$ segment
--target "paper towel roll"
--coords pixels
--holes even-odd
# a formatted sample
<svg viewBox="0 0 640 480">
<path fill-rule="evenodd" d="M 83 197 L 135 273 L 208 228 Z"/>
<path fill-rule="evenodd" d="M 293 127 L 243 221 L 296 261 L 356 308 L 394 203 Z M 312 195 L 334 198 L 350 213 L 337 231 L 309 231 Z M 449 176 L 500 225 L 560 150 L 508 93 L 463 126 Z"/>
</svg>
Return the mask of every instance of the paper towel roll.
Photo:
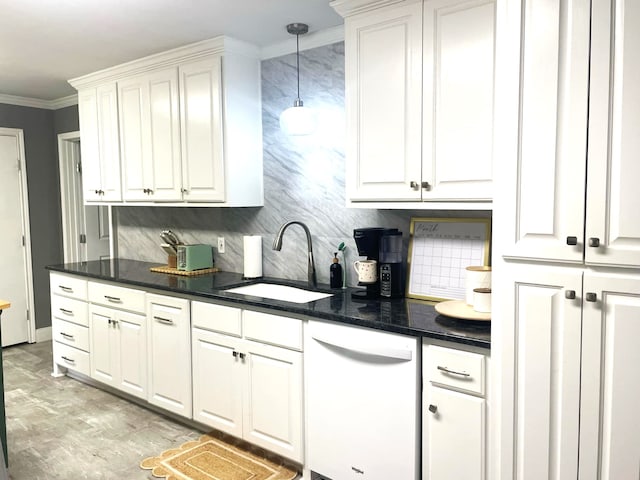
<svg viewBox="0 0 640 480">
<path fill-rule="evenodd" d="M 262 277 L 263 273 L 262 266 L 262 237 L 257 235 L 253 236 L 243 236 L 244 260 L 244 278 L 255 278 Z"/>
</svg>

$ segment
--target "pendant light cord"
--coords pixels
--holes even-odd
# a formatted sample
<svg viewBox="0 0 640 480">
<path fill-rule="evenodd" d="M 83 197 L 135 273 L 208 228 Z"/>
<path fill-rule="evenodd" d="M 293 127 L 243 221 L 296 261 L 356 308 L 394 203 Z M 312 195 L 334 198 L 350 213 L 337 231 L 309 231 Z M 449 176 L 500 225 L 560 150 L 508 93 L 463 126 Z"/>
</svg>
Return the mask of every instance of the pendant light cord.
<svg viewBox="0 0 640 480">
<path fill-rule="evenodd" d="M 296 34 L 296 57 L 297 79 L 297 100 L 299 103 L 300 99 L 300 77 L 299 56 L 299 34 Z"/>
</svg>

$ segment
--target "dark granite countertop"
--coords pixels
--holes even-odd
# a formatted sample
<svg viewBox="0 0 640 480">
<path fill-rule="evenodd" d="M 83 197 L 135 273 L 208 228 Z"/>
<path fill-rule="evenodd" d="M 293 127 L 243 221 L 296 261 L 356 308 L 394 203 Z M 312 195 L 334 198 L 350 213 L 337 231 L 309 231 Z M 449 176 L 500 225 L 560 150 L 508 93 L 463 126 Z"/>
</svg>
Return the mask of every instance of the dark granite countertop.
<svg viewBox="0 0 640 480">
<path fill-rule="evenodd" d="M 313 302 L 301 304 L 227 292 L 228 288 L 260 282 L 283 284 L 305 288 L 307 283 L 266 277 L 255 280 L 245 280 L 240 273 L 226 272 L 192 276 L 183 276 L 151 272 L 149 268 L 158 264 L 122 259 L 54 265 L 48 266 L 48 270 L 165 291 L 176 294 L 190 295 L 248 306 L 260 307 L 391 332 L 421 337 L 433 338 L 457 343 L 490 348 L 490 322 L 480 322 L 460 320 L 439 315 L 431 303 L 412 299 L 374 300 L 363 301 L 351 299 L 352 288 L 336 290 L 320 284 L 317 289 L 334 295 Z"/>
</svg>

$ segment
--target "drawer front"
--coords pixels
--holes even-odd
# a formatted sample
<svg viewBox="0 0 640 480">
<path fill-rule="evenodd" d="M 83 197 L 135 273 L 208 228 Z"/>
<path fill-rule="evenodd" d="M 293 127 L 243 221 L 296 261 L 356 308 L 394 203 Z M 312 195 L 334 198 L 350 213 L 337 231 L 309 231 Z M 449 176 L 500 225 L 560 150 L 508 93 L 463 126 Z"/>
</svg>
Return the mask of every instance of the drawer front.
<svg viewBox="0 0 640 480">
<path fill-rule="evenodd" d="M 222 333 L 239 337 L 242 335 L 242 310 L 237 308 L 194 301 L 192 303 L 192 326 L 203 329 Z"/>
<path fill-rule="evenodd" d="M 51 293 L 81 300 L 87 300 L 87 281 L 81 278 L 54 273 L 50 273 L 50 287 Z"/>
<path fill-rule="evenodd" d="M 88 352 L 89 350 L 89 328 L 84 326 L 58 319 L 54 319 L 52 323 L 53 340 L 79 349 Z"/>
<path fill-rule="evenodd" d="M 439 385 L 452 387 L 456 389 L 485 396 L 485 356 L 481 354 L 468 352 L 440 346 L 428 345 L 424 358 L 425 366 L 424 371 L 428 381 Z"/>
<path fill-rule="evenodd" d="M 298 319 L 244 310 L 242 315 L 243 317 L 243 329 L 244 337 L 248 339 L 302 351 L 303 347 L 302 321 Z"/>
<path fill-rule="evenodd" d="M 88 376 L 90 375 L 90 362 L 88 353 L 79 349 L 58 342 L 54 342 L 53 349 L 53 354 L 55 363 L 70 370 L 73 370 Z"/>
<path fill-rule="evenodd" d="M 88 289 L 88 295 L 89 301 L 93 303 L 141 313 L 145 313 L 145 292 L 141 290 L 137 290 L 125 287 L 109 284 L 93 282 L 89 282 Z"/>
<path fill-rule="evenodd" d="M 59 295 L 52 295 L 51 300 L 52 317 L 55 318 L 71 322 L 88 327 L 88 304 L 84 301 L 78 300 L 67 297 L 63 297 Z"/>
</svg>

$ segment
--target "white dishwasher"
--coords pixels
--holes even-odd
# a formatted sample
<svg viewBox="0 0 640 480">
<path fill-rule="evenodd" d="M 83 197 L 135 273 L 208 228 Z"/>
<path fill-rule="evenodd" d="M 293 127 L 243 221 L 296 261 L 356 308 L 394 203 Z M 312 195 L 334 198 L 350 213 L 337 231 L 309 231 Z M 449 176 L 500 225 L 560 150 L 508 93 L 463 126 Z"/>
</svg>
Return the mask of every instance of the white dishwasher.
<svg viewBox="0 0 640 480">
<path fill-rule="evenodd" d="M 420 426 L 420 363 L 417 338 L 328 322 L 310 320 L 306 332 L 305 359 L 305 378 L 307 385 L 307 458 L 312 480 L 345 480 L 352 479 L 375 480 L 415 480 L 419 478 Z"/>
</svg>

